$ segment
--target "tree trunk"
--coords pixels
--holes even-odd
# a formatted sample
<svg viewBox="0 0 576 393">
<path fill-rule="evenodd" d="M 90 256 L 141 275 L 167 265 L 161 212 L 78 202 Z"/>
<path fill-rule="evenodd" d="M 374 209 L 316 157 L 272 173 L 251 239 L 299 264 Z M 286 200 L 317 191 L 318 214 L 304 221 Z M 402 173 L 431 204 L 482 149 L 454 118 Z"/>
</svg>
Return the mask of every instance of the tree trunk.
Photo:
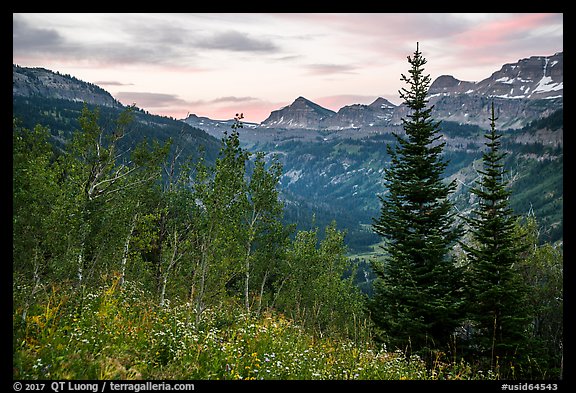
<svg viewBox="0 0 576 393">
<path fill-rule="evenodd" d="M 24 324 L 26 323 L 26 319 L 28 310 L 32 301 L 33 301 L 36 294 L 41 286 L 40 281 L 39 268 L 40 270 L 40 263 L 38 260 L 38 246 L 34 246 L 34 271 L 33 276 L 34 286 L 25 304 L 24 309 L 22 313 L 21 319 Z"/>
<path fill-rule="evenodd" d="M 172 247 L 172 254 L 170 260 L 166 269 L 162 274 L 162 281 L 160 295 L 160 304 L 159 302 L 160 307 L 163 307 L 165 303 L 165 295 L 168 277 L 172 269 L 178 260 L 177 254 L 178 250 L 178 236 L 177 231 L 174 231 L 174 235 Z"/>
<path fill-rule="evenodd" d="M 77 260 L 77 271 L 78 283 L 78 287 L 81 288 L 83 283 L 84 258 L 84 246 L 85 244 L 84 239 L 80 245 L 80 249 L 78 253 Z"/>
<path fill-rule="evenodd" d="M 206 240 L 204 237 L 201 247 L 201 255 L 200 278 L 200 286 L 196 300 L 195 310 L 196 312 L 196 325 L 200 322 L 201 318 L 201 314 L 204 309 L 203 299 L 204 295 L 206 278 L 207 272 L 207 253 L 206 251 L 207 247 Z"/>
<path fill-rule="evenodd" d="M 261 312 L 262 304 L 262 299 L 265 285 L 269 271 L 270 270 L 266 270 L 261 284 L 258 302 L 258 314 L 262 313 Z"/>
<path fill-rule="evenodd" d="M 164 307 L 165 299 L 165 293 L 167 282 L 167 275 L 164 275 L 163 278 L 161 286 L 160 296 L 160 300 L 159 303 L 160 307 Z"/>
<path fill-rule="evenodd" d="M 247 312 L 250 313 L 249 287 L 250 273 L 250 260 L 252 244 L 254 240 L 254 228 L 259 215 L 254 207 L 253 209 L 251 222 L 248 228 L 248 239 L 246 245 L 245 268 L 245 287 L 244 289 L 245 305 Z"/>
<path fill-rule="evenodd" d="M 125 281 L 125 274 L 128 257 L 130 242 L 135 229 L 136 224 L 137 222 L 138 212 L 137 210 L 133 217 L 132 223 L 124 244 L 123 254 L 121 262 L 121 275 L 119 283 L 121 288 Z M 135 208 L 138 209 L 140 203 L 139 200 Z"/>
<path fill-rule="evenodd" d="M 247 251 L 245 261 L 245 266 L 246 270 L 245 275 L 245 286 L 244 290 L 245 304 L 246 309 L 249 314 L 250 312 L 249 290 L 250 270 L 250 241 L 247 247 Z"/>
</svg>

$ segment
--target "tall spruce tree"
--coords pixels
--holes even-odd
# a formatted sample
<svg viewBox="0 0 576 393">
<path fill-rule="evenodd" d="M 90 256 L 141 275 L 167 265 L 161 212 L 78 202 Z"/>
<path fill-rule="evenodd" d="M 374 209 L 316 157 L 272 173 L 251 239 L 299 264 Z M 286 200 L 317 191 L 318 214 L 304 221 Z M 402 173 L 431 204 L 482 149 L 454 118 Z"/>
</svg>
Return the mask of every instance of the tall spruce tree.
<svg viewBox="0 0 576 393">
<path fill-rule="evenodd" d="M 514 356 L 525 343 L 527 324 L 529 320 L 526 296 L 526 287 L 518 271 L 514 266 L 518 264 L 521 253 L 527 249 L 515 231 L 515 224 L 517 220 L 509 206 L 509 197 L 511 193 L 508 189 L 502 161 L 506 154 L 501 151 L 500 135 L 495 130 L 494 104 L 492 102 L 491 115 L 491 131 L 485 135 L 487 149 L 483 154 L 483 170 L 478 172 L 482 175 L 471 192 L 479 197 L 478 206 L 466 220 L 470 227 L 471 243 L 462 245 L 469 261 L 469 299 L 471 320 L 475 323 L 477 330 L 475 336 L 474 345 L 482 354 L 491 359 L 491 363 L 495 365 L 496 359 Z"/>
<path fill-rule="evenodd" d="M 399 93 L 405 104 L 411 112 L 406 119 L 402 119 L 406 136 L 395 134 L 397 146 L 387 146 L 388 153 L 391 157 L 391 166 L 384 171 L 389 193 L 385 197 L 379 196 L 381 203 L 380 217 L 373 222 L 373 230 L 385 239 L 385 256 L 383 261 L 374 261 L 372 266 L 377 276 L 374 285 L 374 295 L 370 303 L 372 317 L 379 330 L 381 339 L 394 347 L 416 351 L 428 348 L 439 348 L 447 344 L 460 318 L 461 296 L 460 271 L 456 268 L 450 255 L 451 249 L 461 234 L 460 228 L 455 224 L 453 206 L 448 197 L 455 187 L 454 183 L 447 184 L 441 177 L 448 163 L 440 156 L 446 143 L 440 142 L 439 123 L 430 118 L 432 107 L 428 107 L 426 97 L 430 83 L 430 76 L 424 74 L 425 59 L 419 50 L 418 45 L 413 57 L 408 56 L 408 61 L 411 66 L 409 78 L 402 74 L 401 80 L 409 85 L 408 89 L 403 88 Z"/>
</svg>

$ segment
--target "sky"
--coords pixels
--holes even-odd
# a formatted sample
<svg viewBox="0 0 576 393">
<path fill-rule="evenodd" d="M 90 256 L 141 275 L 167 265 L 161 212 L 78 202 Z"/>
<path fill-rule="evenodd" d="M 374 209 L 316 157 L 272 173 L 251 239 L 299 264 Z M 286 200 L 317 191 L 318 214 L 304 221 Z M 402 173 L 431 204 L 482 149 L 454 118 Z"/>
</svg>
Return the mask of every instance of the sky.
<svg viewBox="0 0 576 393">
<path fill-rule="evenodd" d="M 136 106 L 154 114 L 182 119 L 191 114 L 220 120 L 233 118 L 236 113 L 242 112 L 246 122 L 261 123 L 273 111 L 288 105 L 301 96 L 334 111 L 351 104 L 369 104 L 380 96 L 400 105 L 399 90 L 408 86 L 400 79 L 410 68 L 407 57 L 413 55 L 417 45 L 427 62 L 423 69 L 433 80 L 442 75 L 451 75 L 460 80 L 476 82 L 489 77 L 505 64 L 533 56 L 550 56 L 563 50 L 563 13 L 280 13 L 276 14 L 244 13 L 141 14 L 119 13 L 92 14 L 13 13 L 13 63 L 25 67 L 40 67 L 66 74 L 102 87 L 123 104 Z"/>
</svg>

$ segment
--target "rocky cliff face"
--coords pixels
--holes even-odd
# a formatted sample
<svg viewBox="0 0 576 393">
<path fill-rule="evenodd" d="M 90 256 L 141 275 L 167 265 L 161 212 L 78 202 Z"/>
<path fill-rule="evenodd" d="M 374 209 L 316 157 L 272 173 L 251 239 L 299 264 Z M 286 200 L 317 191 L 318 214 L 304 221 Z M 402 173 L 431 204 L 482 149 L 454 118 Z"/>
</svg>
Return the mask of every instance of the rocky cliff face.
<svg viewBox="0 0 576 393">
<path fill-rule="evenodd" d="M 272 112 L 268 118 L 261 123 L 261 127 L 268 128 L 284 128 L 291 129 L 295 128 L 304 129 L 314 129 L 323 128 L 322 124 L 325 119 L 334 115 L 334 112 L 310 101 L 303 97 L 299 97 L 291 104 L 278 110 Z"/>
<path fill-rule="evenodd" d="M 63 75 L 41 68 L 26 68 L 13 65 L 13 96 L 19 96 L 28 97 L 32 96 L 48 98 L 63 99 L 110 107 L 120 108 L 122 105 L 103 89 L 96 85 L 79 80 L 71 76 Z"/>
<path fill-rule="evenodd" d="M 460 81 L 449 75 L 440 76 L 431 85 L 429 91 L 429 103 L 434 106 L 433 115 L 437 119 L 453 121 L 464 124 L 473 124 L 485 127 L 489 126 L 489 113 L 492 100 L 499 114 L 499 123 L 501 128 L 520 128 L 532 121 L 549 115 L 563 106 L 563 52 L 548 56 L 535 56 L 520 60 L 516 63 L 502 65 L 500 70 L 495 72 L 489 77 L 479 82 Z M 398 122 L 400 116 L 394 116 L 393 122 Z M 402 115 L 400 110 L 396 115 Z"/>
<path fill-rule="evenodd" d="M 277 111 L 273 111 L 269 117 L 259 125 L 260 127 L 267 128 L 333 130 L 338 130 L 387 125 L 392 117 L 396 106 L 383 98 L 380 97 L 369 105 L 361 104 L 355 104 L 343 107 L 337 112 L 324 108 L 300 96 L 291 104 Z"/>
<path fill-rule="evenodd" d="M 479 82 L 461 81 L 450 75 L 444 75 L 437 78 L 431 85 L 428 93 L 429 105 L 435 105 L 431 115 L 438 120 L 446 120 L 469 125 L 477 125 L 484 128 L 489 127 L 490 108 L 493 101 L 498 114 L 500 128 L 521 128 L 533 121 L 550 115 L 557 110 L 563 107 L 563 52 L 548 56 L 535 56 L 513 63 L 504 65 L 489 77 Z M 320 106 L 300 96 L 294 103 L 272 113 L 260 126 L 266 128 L 334 130 L 357 129 L 368 129 L 374 127 L 398 126 L 408 114 L 407 108 L 403 105 L 396 106 L 380 97 L 370 105 L 356 104 L 343 107 L 336 113 Z"/>
<path fill-rule="evenodd" d="M 548 57 L 536 56 L 520 60 L 516 63 L 502 65 L 500 70 L 495 72 L 489 77 L 479 82 L 460 81 L 452 76 L 446 75 L 438 77 L 431 85 L 429 91 L 430 98 L 455 95 L 466 95 L 516 99 L 546 99 L 563 97 L 563 52 Z"/>
<path fill-rule="evenodd" d="M 322 123 L 323 128 L 330 130 L 338 130 L 354 128 L 370 127 L 387 125 L 390 121 L 397 106 L 380 97 L 369 105 L 357 104 L 346 106 L 340 109 L 335 115 L 328 118 Z"/>
</svg>

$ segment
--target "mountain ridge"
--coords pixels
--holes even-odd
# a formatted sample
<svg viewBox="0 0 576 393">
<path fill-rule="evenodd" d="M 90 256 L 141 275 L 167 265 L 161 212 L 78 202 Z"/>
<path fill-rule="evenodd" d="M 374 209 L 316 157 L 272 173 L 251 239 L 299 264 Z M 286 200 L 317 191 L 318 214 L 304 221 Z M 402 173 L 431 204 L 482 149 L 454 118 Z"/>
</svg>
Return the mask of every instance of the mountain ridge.
<svg viewBox="0 0 576 393">
<path fill-rule="evenodd" d="M 431 83 L 428 93 L 429 105 L 433 107 L 432 116 L 438 120 L 446 120 L 463 124 L 489 127 L 488 115 L 491 102 L 499 109 L 501 128 L 522 128 L 531 122 L 550 115 L 563 106 L 563 52 L 558 52 L 551 56 L 533 56 L 519 60 L 515 63 L 507 63 L 488 77 L 478 82 L 462 81 L 451 75 L 441 75 Z M 380 96 L 372 104 L 354 104 L 343 106 L 337 111 L 329 110 L 301 96 L 290 104 L 274 111 L 260 124 L 253 123 L 249 126 L 254 129 L 272 129 L 285 130 L 308 129 L 335 131 L 350 129 L 376 129 L 401 125 L 408 112 L 404 104 L 395 105 Z M 192 120 L 182 119 L 192 124 L 196 125 Z"/>
<path fill-rule="evenodd" d="M 62 99 L 114 108 L 121 108 L 124 106 L 108 92 L 97 85 L 80 80 L 70 75 L 62 75 L 57 71 L 53 71 L 40 67 L 23 67 L 13 64 L 13 96 L 21 96 L 26 97 L 35 96 L 49 98 Z"/>
<path fill-rule="evenodd" d="M 321 106 L 299 95 L 292 104 L 271 112 L 268 118 L 260 123 L 260 127 L 269 128 L 320 128 L 324 119 L 331 117 L 337 113 Z"/>
<path fill-rule="evenodd" d="M 447 120 L 463 124 L 489 126 L 488 117 L 489 105 L 493 101 L 500 112 L 501 128 L 522 128 L 530 122 L 549 115 L 563 106 L 563 51 L 550 56 L 533 56 L 503 65 L 488 77 L 478 82 L 462 81 L 449 74 L 439 76 L 431 83 L 428 93 L 429 105 L 433 106 L 432 116 L 438 120 Z M 245 127 L 256 129 L 276 129 L 281 130 L 312 129 L 334 131 L 349 129 L 380 129 L 399 125 L 408 113 L 404 104 L 396 105 L 381 97 L 377 97 L 370 105 L 354 104 L 343 106 L 337 111 L 326 108 L 300 95 L 292 103 L 274 111 L 261 123 L 245 123 Z M 26 68 L 13 64 L 13 96 L 42 96 L 86 102 L 90 104 L 121 108 L 122 104 L 109 93 L 98 86 L 78 79 L 42 68 Z M 223 127 L 229 128 L 233 119 L 217 120 L 192 114 L 181 120 L 192 126 L 200 128 L 214 136 L 221 135 Z"/>
</svg>

